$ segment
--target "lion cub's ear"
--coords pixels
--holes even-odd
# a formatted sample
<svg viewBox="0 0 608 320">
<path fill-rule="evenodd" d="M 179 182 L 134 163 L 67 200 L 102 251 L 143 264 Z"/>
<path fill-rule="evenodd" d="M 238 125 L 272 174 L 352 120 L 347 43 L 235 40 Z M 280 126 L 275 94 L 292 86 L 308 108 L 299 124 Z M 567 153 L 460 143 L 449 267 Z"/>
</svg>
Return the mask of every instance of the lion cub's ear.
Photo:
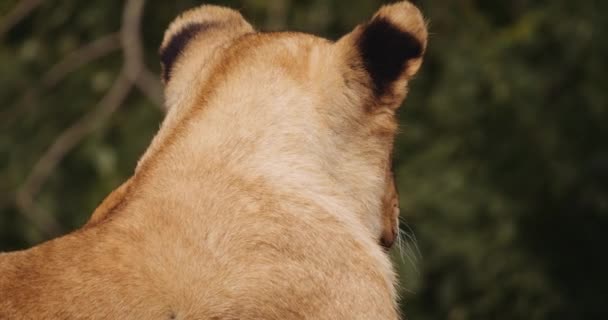
<svg viewBox="0 0 608 320">
<path fill-rule="evenodd" d="M 188 86 L 196 75 L 209 60 L 216 49 L 231 42 L 238 37 L 254 31 L 250 24 L 245 21 L 239 12 L 228 8 L 210 5 L 204 5 L 185 12 L 174 20 L 166 31 L 159 51 L 162 70 L 162 81 L 166 85 L 165 92 L 170 107 L 172 101 L 178 98 L 171 95 L 181 95 L 181 92 L 189 90 Z"/>
<path fill-rule="evenodd" d="M 398 3 L 387 5 L 381 8 L 370 21 L 357 27 L 350 33 L 339 40 L 338 45 L 348 66 L 354 70 L 354 76 L 360 76 L 359 72 L 362 66 L 369 79 L 369 85 L 376 98 L 381 98 L 389 96 L 403 97 L 406 89 L 406 82 L 420 69 L 427 42 L 427 31 L 426 24 L 418 8 L 409 2 L 404 1 Z"/>
<path fill-rule="evenodd" d="M 217 47 L 243 34 L 253 32 L 251 25 L 245 21 L 241 14 L 234 10 L 222 7 L 210 5 L 204 5 L 197 8 L 187 11 L 175 19 L 170 25 L 165 34 L 160 50 L 160 55 L 163 72 L 162 77 L 165 83 L 169 82 L 175 72 L 176 64 L 185 57 L 197 55 L 199 57 L 208 53 Z M 194 48 L 190 48 L 189 44 L 200 37 L 205 37 L 204 41 L 201 45 Z M 197 52 L 189 52 L 193 49 Z"/>
</svg>

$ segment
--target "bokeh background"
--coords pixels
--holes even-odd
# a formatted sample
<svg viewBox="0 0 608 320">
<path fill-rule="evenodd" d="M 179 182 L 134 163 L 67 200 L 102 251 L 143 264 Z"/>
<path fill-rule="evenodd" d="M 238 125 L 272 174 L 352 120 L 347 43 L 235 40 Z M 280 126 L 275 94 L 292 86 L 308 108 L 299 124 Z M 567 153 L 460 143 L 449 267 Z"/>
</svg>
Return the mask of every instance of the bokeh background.
<svg viewBox="0 0 608 320">
<path fill-rule="evenodd" d="M 425 63 L 400 114 L 402 131 L 397 144 L 395 161 L 407 242 L 393 256 L 400 272 L 403 309 L 410 319 L 608 319 L 608 84 L 608 0 L 521 0 L 499 1 L 475 0 L 416 1 L 430 21 L 431 38 Z M 181 11 L 196 6 L 200 1 L 120 0 L 89 1 L 73 0 L 1 0 L 0 11 L 0 251 L 24 248 L 81 226 L 101 200 L 132 173 L 137 160 L 150 141 L 163 117 L 157 52 L 165 26 Z M 384 1 L 374 0 L 228 0 L 211 2 L 238 8 L 261 30 L 296 30 L 314 33 L 335 39 L 372 15 Z"/>
</svg>

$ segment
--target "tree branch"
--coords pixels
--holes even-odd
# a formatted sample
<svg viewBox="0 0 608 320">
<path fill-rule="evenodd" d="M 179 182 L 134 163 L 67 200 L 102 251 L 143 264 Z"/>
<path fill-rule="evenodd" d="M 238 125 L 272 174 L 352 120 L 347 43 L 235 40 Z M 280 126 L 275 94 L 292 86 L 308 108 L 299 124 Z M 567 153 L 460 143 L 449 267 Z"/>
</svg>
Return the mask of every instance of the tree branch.
<svg viewBox="0 0 608 320">
<path fill-rule="evenodd" d="M 49 69 L 42 78 L 41 82 L 41 86 L 46 89 L 54 86 L 69 74 L 78 68 L 121 48 L 119 40 L 119 33 L 110 33 L 91 42 L 75 50 L 68 54 L 60 61 Z"/>
<path fill-rule="evenodd" d="M 55 86 L 69 74 L 78 68 L 104 56 L 120 48 L 119 33 L 111 33 L 81 47 L 69 53 L 62 59 L 54 65 L 43 75 L 39 84 L 28 89 L 19 99 L 16 104 L 9 108 L 5 111 L 0 113 L 0 118 L 10 124 L 20 114 L 28 112 L 34 103 L 35 97 L 39 95 L 43 90 L 47 90 Z"/>
<path fill-rule="evenodd" d="M 141 21 L 145 0 L 131 0 L 126 3 L 123 13 L 123 28 L 121 34 L 121 38 L 122 46 L 124 50 L 126 71 L 131 80 L 135 83 L 139 90 L 147 96 L 149 100 L 162 108 L 163 104 L 162 87 L 157 76 L 153 75 L 146 67 L 144 63 L 143 47 L 141 36 Z"/>
<path fill-rule="evenodd" d="M 7 14 L 0 19 L 0 39 L 1 41 L 5 34 L 28 15 L 41 4 L 45 0 L 20 0 L 14 8 Z"/>
<path fill-rule="evenodd" d="M 164 110 L 164 98 L 162 93 L 163 89 L 158 77 L 158 76 L 146 69 L 142 69 L 136 80 L 135 84 L 140 91 L 153 103 L 158 107 Z"/>
<path fill-rule="evenodd" d="M 106 120 L 123 104 L 134 84 L 141 83 L 141 88 L 146 88 L 151 95 L 161 93 L 153 88 L 147 75 L 141 76 L 147 72 L 143 63 L 143 54 L 139 32 L 139 27 L 143 10 L 144 0 L 128 0 L 125 5 L 120 34 L 120 40 L 125 60 L 120 73 L 114 84 L 101 100 L 93 111 L 87 114 L 63 132 L 58 137 L 37 162 L 16 195 L 16 203 L 21 212 L 46 236 L 53 236 L 62 232 L 60 225 L 53 216 L 37 207 L 34 200 L 44 184 L 63 158 L 89 134 L 95 130 Z M 46 83 L 55 83 L 58 76 L 49 76 Z M 65 67 L 58 68 L 53 74 L 61 75 Z M 149 96 L 151 100 L 158 98 Z"/>
<path fill-rule="evenodd" d="M 85 115 L 74 124 L 59 135 L 59 136 L 36 163 L 22 186 L 17 193 L 17 205 L 28 218 L 37 224 L 38 229 L 48 235 L 56 235 L 61 232 L 59 225 L 50 215 L 36 208 L 34 203 L 34 199 L 41 189 L 43 185 L 63 158 L 89 134 L 96 129 L 120 107 L 126 98 L 132 86 L 131 81 L 127 77 L 125 72 L 122 72 L 115 81 L 112 87 L 101 100 L 93 111 Z"/>
</svg>

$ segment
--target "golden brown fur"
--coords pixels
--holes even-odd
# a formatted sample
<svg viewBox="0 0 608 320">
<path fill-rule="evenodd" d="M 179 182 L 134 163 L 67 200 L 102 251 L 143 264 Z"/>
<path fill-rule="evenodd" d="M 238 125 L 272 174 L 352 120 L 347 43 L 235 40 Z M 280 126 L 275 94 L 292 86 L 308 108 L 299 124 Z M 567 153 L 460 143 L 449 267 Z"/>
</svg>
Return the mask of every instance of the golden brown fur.
<svg viewBox="0 0 608 320">
<path fill-rule="evenodd" d="M 379 243 L 392 244 L 396 229 L 396 194 L 390 170 L 390 155 L 397 126 L 394 113 L 406 95 L 407 83 L 421 65 L 427 34 L 422 16 L 413 5 L 403 2 L 383 7 L 375 17 L 335 43 L 309 35 L 297 33 L 258 33 L 234 10 L 205 5 L 181 16 L 169 27 L 161 47 L 168 114 L 160 130 L 138 164 L 133 176 L 102 203 L 84 228 L 27 250 L 0 255 L 0 319 L 397 319 L 395 278 L 388 256 Z"/>
</svg>

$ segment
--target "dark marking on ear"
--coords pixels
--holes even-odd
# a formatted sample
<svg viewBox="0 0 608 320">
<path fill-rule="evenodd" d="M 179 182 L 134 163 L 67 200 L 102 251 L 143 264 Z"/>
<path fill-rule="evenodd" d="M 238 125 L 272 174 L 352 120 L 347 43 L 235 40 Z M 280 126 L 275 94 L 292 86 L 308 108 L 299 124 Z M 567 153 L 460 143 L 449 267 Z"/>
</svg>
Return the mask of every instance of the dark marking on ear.
<svg viewBox="0 0 608 320">
<path fill-rule="evenodd" d="M 172 70 L 176 60 L 190 41 L 200 32 L 210 28 L 216 27 L 220 23 L 214 22 L 208 22 L 204 23 L 192 23 L 185 26 L 171 38 L 168 44 L 160 50 L 160 58 L 163 69 L 162 77 L 166 84 L 170 79 Z"/>
<path fill-rule="evenodd" d="M 160 50 L 160 58 L 163 68 L 163 72 L 162 76 L 165 83 L 169 81 L 174 64 L 177 58 L 186 46 L 187 44 L 203 28 L 203 24 L 190 24 L 185 26 L 178 32 L 174 35 L 166 46 Z"/>
<path fill-rule="evenodd" d="M 390 86 L 405 70 L 408 61 L 412 59 L 421 57 L 424 51 L 422 43 L 411 34 L 400 29 L 385 18 L 379 17 L 373 20 L 365 26 L 357 44 L 366 69 L 369 73 L 374 87 L 374 92 L 376 96 L 384 95 Z"/>
</svg>

